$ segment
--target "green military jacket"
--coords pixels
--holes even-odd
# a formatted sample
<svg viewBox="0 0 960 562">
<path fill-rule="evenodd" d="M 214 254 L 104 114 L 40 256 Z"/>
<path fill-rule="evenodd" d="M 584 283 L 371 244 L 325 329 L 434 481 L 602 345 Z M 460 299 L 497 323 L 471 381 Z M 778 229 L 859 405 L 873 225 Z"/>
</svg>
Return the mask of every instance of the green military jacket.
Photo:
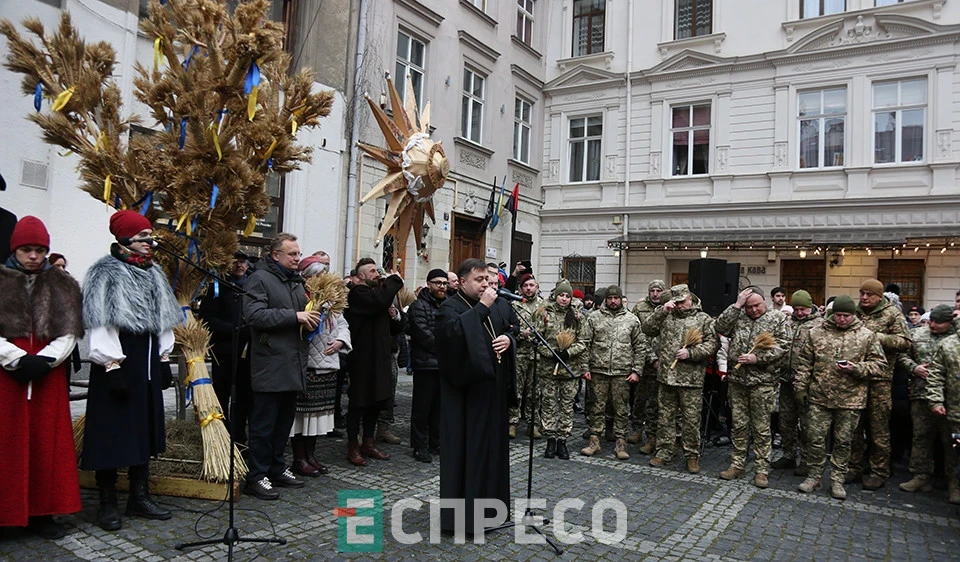
<svg viewBox="0 0 960 562">
<path fill-rule="evenodd" d="M 655 339 L 644 335 L 647 340 L 648 346 L 648 352 L 641 375 L 653 377 L 657 376 L 657 370 L 653 367 L 657 359 L 656 352 L 656 343 Z M 637 304 L 632 308 L 632 313 L 636 316 L 642 325 L 645 320 L 654 313 L 658 305 L 652 302 L 648 296 Z"/>
<path fill-rule="evenodd" d="M 929 373 L 926 383 L 926 397 L 930 404 L 931 408 L 942 404 L 946 409 L 946 416 L 949 421 L 955 423 L 960 423 L 960 334 L 954 333 L 942 340 L 935 350 L 932 361 L 928 367 Z"/>
<path fill-rule="evenodd" d="M 551 347 L 559 351 L 557 336 L 564 328 L 564 324 L 568 308 L 562 308 L 555 301 L 551 301 L 537 315 L 534 325 Z M 586 317 L 571 304 L 569 308 L 573 308 L 577 319 L 574 326 L 568 328 L 576 337 L 574 343 L 566 350 L 570 357 L 568 364 L 578 378 L 584 371 L 580 358 L 587 345 L 579 339 L 582 326 L 586 321 Z M 555 368 L 558 364 L 551 351 L 541 345 L 537 349 L 540 356 L 538 364 L 539 376 L 543 377 L 548 376 L 553 377 Z M 570 374 L 562 366 L 556 369 L 556 378 L 570 378 Z"/>
<path fill-rule="evenodd" d="M 579 341 L 584 346 L 586 358 L 584 366 L 589 372 L 617 376 L 628 376 L 633 372 L 640 373 L 647 353 L 646 341 L 643 337 L 639 320 L 624 308 L 612 312 L 604 304 L 599 310 L 588 316 L 580 331 Z"/>
<path fill-rule="evenodd" d="M 866 312 L 858 303 L 856 314 L 866 327 L 877 334 L 887 359 L 887 365 L 883 372 L 871 376 L 871 380 L 883 380 L 892 381 L 896 360 L 896 353 L 910 351 L 911 341 L 910 331 L 905 318 L 898 308 L 884 296 L 882 300 L 873 310 Z"/>
<path fill-rule="evenodd" d="M 921 364 L 929 365 L 940 343 L 947 337 L 957 332 L 953 325 L 947 332 L 940 334 L 935 334 L 931 332 L 928 326 L 921 326 L 911 331 L 913 344 L 910 353 L 900 353 L 897 357 L 897 364 L 911 374 L 909 391 L 911 400 L 926 400 L 926 392 L 927 380 L 914 374 L 914 369 Z"/>
<path fill-rule="evenodd" d="M 541 309 L 546 305 L 546 301 L 537 294 L 534 298 L 530 299 L 526 302 L 514 301 L 511 303 L 515 311 L 518 316 L 523 316 L 530 324 L 534 324 L 537 311 Z M 517 352 L 518 359 L 531 359 L 534 353 L 535 341 L 535 337 L 526 337 L 522 335 L 529 327 L 521 321 L 519 328 L 520 336 L 518 337 Z"/>
<path fill-rule="evenodd" d="M 781 362 L 780 375 L 781 382 L 790 382 L 794 380 L 796 368 L 797 358 L 801 350 L 807 336 L 812 328 L 820 325 L 823 321 L 817 308 L 812 308 L 810 314 L 801 319 L 791 315 L 787 323 L 787 352 Z"/>
<path fill-rule="evenodd" d="M 787 351 L 787 317 L 783 313 L 770 309 L 754 321 L 743 310 L 731 304 L 716 320 L 716 330 L 729 339 L 727 377 L 729 381 L 747 386 L 766 385 L 776 385 L 781 360 Z M 769 332 L 777 342 L 772 348 L 752 350 L 756 336 L 764 332 Z M 736 369 L 738 356 L 752 352 L 758 359 L 757 364 L 744 364 Z"/>
<path fill-rule="evenodd" d="M 887 361 L 877 335 L 865 326 L 862 321 L 856 319 L 845 329 L 839 329 L 831 315 L 819 325 L 811 329 L 796 359 L 796 377 L 793 383 L 797 393 L 807 392 L 809 401 L 823 407 L 833 409 L 864 409 L 867 404 L 868 380 L 887 370 Z M 837 361 L 846 360 L 857 364 L 853 375 L 838 370 Z"/>
<path fill-rule="evenodd" d="M 668 312 L 661 306 L 643 322 L 643 331 L 649 338 L 656 338 L 656 357 L 659 362 L 658 373 L 658 382 L 674 386 L 699 388 L 703 386 L 705 366 L 711 356 L 716 353 L 719 345 L 714 320 L 700 308 L 699 301 L 695 300 L 691 309 Z M 676 353 L 682 346 L 687 330 L 692 327 L 697 327 L 703 332 L 703 338 L 700 344 L 688 348 L 690 355 L 689 359 L 676 362 L 676 366 L 671 369 Z"/>
</svg>

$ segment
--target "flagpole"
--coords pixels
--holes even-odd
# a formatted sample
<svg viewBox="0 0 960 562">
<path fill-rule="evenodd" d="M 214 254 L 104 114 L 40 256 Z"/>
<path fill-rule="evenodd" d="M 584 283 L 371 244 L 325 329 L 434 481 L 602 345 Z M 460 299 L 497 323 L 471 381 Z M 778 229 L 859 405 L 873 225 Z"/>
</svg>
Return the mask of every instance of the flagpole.
<svg viewBox="0 0 960 562">
<path fill-rule="evenodd" d="M 511 225 L 510 246 L 510 260 L 508 263 L 508 269 L 511 273 L 516 265 L 516 257 L 514 254 L 514 242 L 516 237 L 517 219 L 519 212 L 519 193 L 515 202 L 511 202 L 515 207 L 511 213 L 512 217 Z"/>
</svg>

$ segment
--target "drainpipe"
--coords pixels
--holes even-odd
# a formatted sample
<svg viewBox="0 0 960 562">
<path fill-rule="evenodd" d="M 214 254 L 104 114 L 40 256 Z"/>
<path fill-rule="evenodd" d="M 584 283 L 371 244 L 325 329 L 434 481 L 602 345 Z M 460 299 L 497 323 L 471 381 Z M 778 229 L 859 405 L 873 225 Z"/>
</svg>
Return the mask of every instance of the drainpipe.
<svg viewBox="0 0 960 562">
<path fill-rule="evenodd" d="M 357 89 L 361 82 L 367 31 L 367 0 L 359 0 L 359 16 L 354 78 L 353 85 L 353 95 L 354 105 L 352 119 L 351 139 L 348 148 L 350 155 L 348 172 L 347 205 L 343 267 L 343 274 L 347 275 L 352 265 L 352 261 L 358 236 L 356 232 L 358 192 L 358 168 L 359 162 L 356 145 L 359 140 L 360 130 L 360 110 L 365 101 L 364 96 L 358 94 Z"/>
<path fill-rule="evenodd" d="M 631 172 L 630 159 L 632 152 L 632 92 L 631 75 L 633 63 L 634 23 L 634 0 L 629 0 L 627 4 L 628 14 L 628 39 L 627 62 L 625 75 L 626 83 L 626 113 L 625 166 L 625 189 L 624 206 L 625 210 L 629 208 L 630 204 Z M 626 239 L 629 231 L 629 213 L 624 211 L 622 221 L 623 235 Z"/>
</svg>

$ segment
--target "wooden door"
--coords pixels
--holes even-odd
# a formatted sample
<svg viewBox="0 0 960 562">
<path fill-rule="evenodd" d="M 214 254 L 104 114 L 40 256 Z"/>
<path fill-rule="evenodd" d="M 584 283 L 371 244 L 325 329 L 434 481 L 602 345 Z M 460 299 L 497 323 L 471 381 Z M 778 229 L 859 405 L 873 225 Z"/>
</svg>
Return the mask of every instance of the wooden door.
<svg viewBox="0 0 960 562">
<path fill-rule="evenodd" d="M 515 232 L 511 244 L 511 249 L 510 258 L 508 261 L 508 272 L 512 272 L 516 263 L 525 260 L 531 260 L 532 252 L 532 234 L 521 232 Z M 533 271 L 539 271 L 535 266 Z"/>
<path fill-rule="evenodd" d="M 791 303 L 790 298 L 796 290 L 806 290 L 810 295 L 815 305 L 822 305 L 825 301 L 826 269 L 826 260 L 818 258 L 814 259 L 785 259 L 781 261 L 780 285 L 784 288 L 787 298 L 787 304 Z"/>
<path fill-rule="evenodd" d="M 451 237 L 450 259 L 449 270 L 455 271 L 464 260 L 471 258 L 484 259 L 484 253 L 485 234 L 480 220 L 469 216 L 453 213 L 453 233 Z"/>
<path fill-rule="evenodd" d="M 905 311 L 914 306 L 923 306 L 923 297 L 924 259 L 880 259 L 878 265 L 878 278 L 885 287 L 892 282 L 899 285 L 901 290 L 900 301 Z"/>
</svg>

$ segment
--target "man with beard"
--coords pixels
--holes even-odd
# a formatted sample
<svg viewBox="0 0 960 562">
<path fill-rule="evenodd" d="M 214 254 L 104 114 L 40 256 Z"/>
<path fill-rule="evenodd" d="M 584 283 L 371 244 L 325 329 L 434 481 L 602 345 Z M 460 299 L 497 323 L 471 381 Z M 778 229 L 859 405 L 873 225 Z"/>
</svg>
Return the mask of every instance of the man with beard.
<svg viewBox="0 0 960 562">
<path fill-rule="evenodd" d="M 441 529 L 450 532 L 455 531 L 457 516 L 463 516 L 466 532 L 477 533 L 503 522 L 489 516 L 478 500 L 493 500 L 502 502 L 505 509 L 509 504 L 510 491 L 509 472 L 508 408 L 516 402 L 515 375 L 515 352 L 518 320 L 512 307 L 498 298 L 494 283 L 489 279 L 486 265 L 479 259 L 467 259 L 458 268 L 460 288 L 457 294 L 444 300 L 439 309 L 437 327 L 437 345 L 441 382 L 441 428 L 440 499 L 462 502 L 462 507 L 441 509 Z"/>
<path fill-rule="evenodd" d="M 517 433 L 517 425 L 521 418 L 528 424 L 532 424 L 534 438 L 540 438 L 539 399 L 539 389 L 533 387 L 533 370 L 537 340 L 528 327 L 520 321 L 517 351 L 516 385 L 517 389 L 517 407 L 511 408 L 508 433 L 511 438 L 515 438 Z M 534 324 L 536 313 L 547 304 L 538 293 L 539 285 L 533 274 L 527 273 L 520 278 L 520 293 L 526 300 L 522 302 L 514 302 L 512 305 L 517 315 Z"/>
<path fill-rule="evenodd" d="M 410 336 L 411 358 L 414 373 L 411 420 L 411 442 L 414 458 L 419 461 L 427 463 L 432 462 L 432 455 L 439 454 L 440 384 L 440 377 L 437 356 L 436 333 L 436 319 L 439 307 L 447 295 L 448 280 L 446 271 L 435 269 L 428 272 L 426 288 L 420 290 L 416 300 L 409 305 L 407 331 Z"/>
<path fill-rule="evenodd" d="M 627 438 L 628 443 L 635 444 L 641 441 L 645 430 L 648 441 L 639 449 L 642 454 L 650 454 L 655 450 L 656 442 L 656 422 L 658 414 L 656 357 L 653 351 L 654 342 L 648 342 L 651 354 L 645 359 L 639 382 L 633 387 L 634 393 L 632 412 L 632 426 L 634 431 Z M 641 324 L 650 316 L 662 302 L 666 286 L 663 280 L 655 279 L 648 284 L 648 295 L 633 308 L 632 313 L 640 320 Z"/>
</svg>

